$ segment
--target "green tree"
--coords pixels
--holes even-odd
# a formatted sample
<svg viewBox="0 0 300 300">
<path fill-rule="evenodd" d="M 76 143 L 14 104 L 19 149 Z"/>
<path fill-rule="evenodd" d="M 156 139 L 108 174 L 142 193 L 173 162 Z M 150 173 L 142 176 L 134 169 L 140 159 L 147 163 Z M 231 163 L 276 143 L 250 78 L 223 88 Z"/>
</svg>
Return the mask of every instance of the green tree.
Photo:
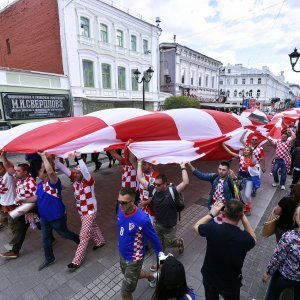
<svg viewBox="0 0 300 300">
<path fill-rule="evenodd" d="M 196 99 L 185 96 L 171 96 L 166 99 L 164 105 L 164 109 L 169 109 L 188 108 L 200 108 L 200 102 Z"/>
</svg>

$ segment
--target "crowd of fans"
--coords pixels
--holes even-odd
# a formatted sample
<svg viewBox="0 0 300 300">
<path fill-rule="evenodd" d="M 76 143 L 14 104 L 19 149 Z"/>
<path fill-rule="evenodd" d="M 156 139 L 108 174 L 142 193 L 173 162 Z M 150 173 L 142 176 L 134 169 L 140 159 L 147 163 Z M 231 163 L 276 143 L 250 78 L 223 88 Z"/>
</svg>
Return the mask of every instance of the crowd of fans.
<svg viewBox="0 0 300 300">
<path fill-rule="evenodd" d="M 166 255 L 166 248 L 178 248 L 178 255 L 183 255 L 185 248 L 184 240 L 178 236 L 177 227 L 179 204 L 183 200 L 182 192 L 189 184 L 188 169 L 200 180 L 210 182 L 211 188 L 208 200 L 209 213 L 193 225 L 193 230 L 208 241 L 204 262 L 201 270 L 206 300 L 218 300 L 220 295 L 226 300 L 240 300 L 240 289 L 242 285 L 242 266 L 248 251 L 256 245 L 256 236 L 247 218 L 252 212 L 252 198 L 259 192 L 261 172 L 266 172 L 264 149 L 259 144 L 257 135 L 253 134 L 245 141 L 246 132 L 240 137 L 244 147 L 238 154 L 223 143 L 224 150 L 239 161 L 239 169 L 237 173 L 231 170 L 229 162 L 225 161 L 220 162 L 216 173 L 207 173 L 195 168 L 190 162 L 180 163 L 182 181 L 177 184 L 170 184 L 165 174 L 159 174 L 149 162 L 137 159 L 130 151 L 123 157 L 122 152 L 113 150 L 109 152 L 109 168 L 117 159 L 123 167 L 121 188 L 116 205 L 120 267 L 124 277 L 121 289 L 122 299 L 132 299 L 139 279 L 145 278 L 149 281 L 149 285 L 156 288 L 152 299 L 196 299 L 195 293 L 187 283 L 183 264 L 171 254 Z M 70 271 L 74 271 L 82 265 L 89 240 L 93 241 L 95 251 L 105 245 L 105 240 L 100 227 L 96 224 L 97 208 L 97 201 L 94 189 L 95 180 L 86 166 L 86 155 L 75 152 L 77 166 L 72 170 L 57 158 L 48 157 L 43 153 L 37 153 L 25 156 L 29 164 L 24 163 L 14 166 L 3 151 L 0 163 L 0 222 L 11 230 L 12 237 L 1 256 L 6 259 L 14 259 L 18 258 L 29 227 L 40 228 L 45 257 L 38 270 L 42 270 L 55 262 L 55 258 L 52 246 L 55 241 L 52 233 L 54 229 L 61 237 L 74 241 L 78 246 L 72 262 L 67 266 Z M 300 132 L 293 123 L 279 140 L 268 139 L 276 148 L 272 166 L 273 186 L 285 190 L 287 174 L 293 174 L 291 193 L 280 200 L 273 213 L 280 215 L 276 230 L 277 246 L 262 278 L 264 283 L 271 277 L 266 300 L 278 299 L 286 288 L 293 288 L 291 299 L 300 299 L 300 163 Z M 72 181 L 76 206 L 81 220 L 81 229 L 79 235 L 69 230 L 67 226 L 66 209 L 62 199 L 62 183 L 55 171 L 56 167 Z M 148 272 L 143 269 L 143 262 L 149 241 L 152 245 L 157 258 Z M 95 172 L 101 168 L 100 156 L 94 154 L 91 159 L 95 164 Z M 242 222 L 243 230 L 238 226 Z"/>
</svg>

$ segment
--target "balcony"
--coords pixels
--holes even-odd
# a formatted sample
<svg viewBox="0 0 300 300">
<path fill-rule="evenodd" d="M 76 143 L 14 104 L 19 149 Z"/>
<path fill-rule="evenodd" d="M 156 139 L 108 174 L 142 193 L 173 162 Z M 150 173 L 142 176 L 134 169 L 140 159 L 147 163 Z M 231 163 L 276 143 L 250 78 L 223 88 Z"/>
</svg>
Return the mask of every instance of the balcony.
<svg viewBox="0 0 300 300">
<path fill-rule="evenodd" d="M 78 40 L 80 44 L 84 44 L 89 46 L 93 46 L 95 44 L 95 40 L 89 37 L 83 36 L 84 35 L 79 35 L 78 38 Z"/>
<path fill-rule="evenodd" d="M 108 51 L 112 51 L 112 45 L 109 43 L 101 41 L 99 41 L 98 45 L 100 49 L 106 50 Z"/>
</svg>

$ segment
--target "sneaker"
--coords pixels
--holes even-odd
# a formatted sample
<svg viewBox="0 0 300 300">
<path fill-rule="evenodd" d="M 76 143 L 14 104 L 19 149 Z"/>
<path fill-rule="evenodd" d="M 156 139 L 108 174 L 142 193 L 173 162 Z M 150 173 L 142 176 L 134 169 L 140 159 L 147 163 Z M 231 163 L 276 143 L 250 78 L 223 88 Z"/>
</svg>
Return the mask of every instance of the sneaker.
<svg viewBox="0 0 300 300">
<path fill-rule="evenodd" d="M 93 246 L 93 248 L 91 249 L 96 250 L 106 245 L 104 244 L 106 243 L 101 243 L 103 244 Z"/>
<path fill-rule="evenodd" d="M 13 247 L 13 244 L 7 243 L 9 244 L 5 244 L 4 247 L 7 251 L 11 251 Z"/>
<path fill-rule="evenodd" d="M 38 271 L 40 271 L 45 268 L 54 263 L 55 261 L 55 259 L 54 259 L 50 261 L 45 260 L 40 266 L 39 265 Z"/>
<path fill-rule="evenodd" d="M 160 273 L 157 272 L 153 273 L 153 278 L 154 276 L 153 280 L 149 281 L 149 284 L 151 288 L 157 287 L 156 286 L 156 284 L 159 279 L 159 274 Z"/>
<path fill-rule="evenodd" d="M 181 237 L 179 240 L 180 241 L 180 245 L 178 246 L 179 254 L 182 255 L 184 251 L 184 241 Z"/>
<path fill-rule="evenodd" d="M 281 190 L 285 190 L 285 186 L 283 184 L 281 187 Z"/>
<path fill-rule="evenodd" d="M 277 187 L 278 185 L 278 183 L 273 183 L 272 185 L 273 187 Z"/>
<path fill-rule="evenodd" d="M 78 269 L 78 268 L 81 266 L 73 263 L 68 264 L 67 266 L 70 271 L 74 271 Z"/>
<path fill-rule="evenodd" d="M 271 172 L 268 174 L 271 176 L 273 176 L 273 173 Z"/>
<path fill-rule="evenodd" d="M 150 269 L 151 272 L 156 272 L 158 270 L 158 266 L 159 265 L 155 264 L 151 266 Z"/>
<path fill-rule="evenodd" d="M 10 259 L 15 259 L 19 257 L 19 253 L 16 253 L 12 251 L 7 251 L 9 252 L 1 253 L 0 256 L 2 257 Z"/>
</svg>

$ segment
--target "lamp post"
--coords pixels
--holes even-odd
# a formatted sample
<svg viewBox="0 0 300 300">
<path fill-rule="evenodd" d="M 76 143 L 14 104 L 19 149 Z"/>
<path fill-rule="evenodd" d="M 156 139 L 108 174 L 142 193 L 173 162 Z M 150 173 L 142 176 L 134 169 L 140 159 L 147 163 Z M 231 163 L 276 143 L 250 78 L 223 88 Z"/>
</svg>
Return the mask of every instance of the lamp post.
<svg viewBox="0 0 300 300">
<path fill-rule="evenodd" d="M 146 73 L 139 81 L 139 77 L 141 74 L 138 69 L 133 73 L 138 83 L 142 83 L 143 99 L 143 110 L 145 110 L 145 82 L 148 83 L 149 83 L 152 77 L 154 71 L 152 70 L 151 65 L 146 72 Z"/>
<path fill-rule="evenodd" d="M 300 55 L 300 54 L 297 50 L 296 47 L 293 52 L 289 54 L 290 60 L 291 65 L 294 72 L 300 72 L 300 70 L 295 70 L 295 68 L 294 68 L 296 65 L 299 59 Z"/>
</svg>

